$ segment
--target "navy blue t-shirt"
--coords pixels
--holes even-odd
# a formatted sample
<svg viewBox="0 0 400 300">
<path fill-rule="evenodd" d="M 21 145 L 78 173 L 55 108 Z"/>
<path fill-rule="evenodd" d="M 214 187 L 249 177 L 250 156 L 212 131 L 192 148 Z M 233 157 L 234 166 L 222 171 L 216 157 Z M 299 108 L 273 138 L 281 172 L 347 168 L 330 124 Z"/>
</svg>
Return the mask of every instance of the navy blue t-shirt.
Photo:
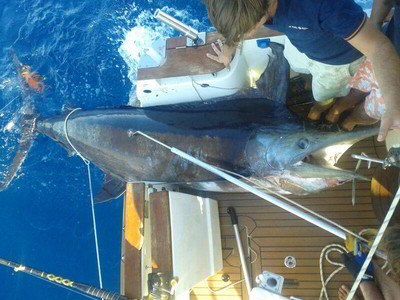
<svg viewBox="0 0 400 300">
<path fill-rule="evenodd" d="M 296 48 L 301 52 L 306 54 L 311 59 L 324 63 L 334 65 L 339 65 L 351 63 L 362 56 L 360 52 L 350 45 L 347 41 L 356 35 L 365 23 L 367 17 L 360 6 L 356 4 L 353 0 L 278 0 L 278 4 L 276 15 L 264 25 L 267 27 L 285 34 Z"/>
</svg>

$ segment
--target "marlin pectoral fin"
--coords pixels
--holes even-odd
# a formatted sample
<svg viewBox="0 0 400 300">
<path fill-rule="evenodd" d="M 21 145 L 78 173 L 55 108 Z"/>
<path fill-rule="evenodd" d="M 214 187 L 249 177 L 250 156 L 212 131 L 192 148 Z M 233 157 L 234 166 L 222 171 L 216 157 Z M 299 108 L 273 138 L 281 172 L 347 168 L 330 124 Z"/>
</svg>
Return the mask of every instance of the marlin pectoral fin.
<svg viewBox="0 0 400 300">
<path fill-rule="evenodd" d="M 125 192 L 126 188 L 126 183 L 116 178 L 111 175 L 105 175 L 104 185 L 100 191 L 96 196 L 94 200 L 95 203 L 100 203 L 115 199 L 119 197 Z"/>
<path fill-rule="evenodd" d="M 284 56 L 283 52 L 284 46 L 270 41 L 269 46 L 272 50 L 272 54 L 269 59 L 268 65 L 264 72 L 256 83 L 257 89 L 262 92 L 263 96 L 268 99 L 272 99 L 277 102 L 284 104 L 286 103 L 288 91 L 289 83 L 290 71 L 290 67 L 288 62 Z"/>
</svg>

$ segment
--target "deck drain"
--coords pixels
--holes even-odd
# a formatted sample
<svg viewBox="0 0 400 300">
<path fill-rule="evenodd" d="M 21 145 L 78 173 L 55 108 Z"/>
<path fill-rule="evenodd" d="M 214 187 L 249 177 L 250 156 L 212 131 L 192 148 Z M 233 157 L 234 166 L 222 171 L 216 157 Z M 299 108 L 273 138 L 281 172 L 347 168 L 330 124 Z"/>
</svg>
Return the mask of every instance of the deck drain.
<svg viewBox="0 0 400 300">
<path fill-rule="evenodd" d="M 296 259 L 292 256 L 287 256 L 286 258 L 285 256 L 284 263 L 286 267 L 291 269 L 296 267 Z"/>
<path fill-rule="evenodd" d="M 227 282 L 231 279 L 230 278 L 229 274 L 225 274 L 227 273 L 223 274 L 221 278 L 223 282 Z"/>
</svg>

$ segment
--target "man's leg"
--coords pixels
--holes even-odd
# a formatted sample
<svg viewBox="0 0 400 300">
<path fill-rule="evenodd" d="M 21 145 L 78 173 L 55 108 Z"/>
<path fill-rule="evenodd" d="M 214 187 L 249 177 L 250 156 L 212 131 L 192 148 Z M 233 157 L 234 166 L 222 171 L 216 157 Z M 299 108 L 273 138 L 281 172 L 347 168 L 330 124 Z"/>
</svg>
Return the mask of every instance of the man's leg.
<svg viewBox="0 0 400 300">
<path fill-rule="evenodd" d="M 342 128 L 348 131 L 352 131 L 353 130 L 355 126 L 360 125 L 366 126 L 368 125 L 372 125 L 378 122 L 379 120 L 369 117 L 365 111 L 364 104 L 365 103 L 360 103 L 352 112 L 350 116 L 345 119 L 341 125 Z"/>
<path fill-rule="evenodd" d="M 333 98 L 323 101 L 316 102 L 311 108 L 308 114 L 307 118 L 311 120 L 316 121 L 320 119 L 321 118 L 321 114 L 331 108 L 334 104 L 336 99 L 334 98 Z"/>
<path fill-rule="evenodd" d="M 337 99 L 335 103 L 329 111 L 325 118 L 326 118 L 326 120 L 332 123 L 336 123 L 339 119 L 340 115 L 344 112 L 355 108 L 359 103 L 363 102 L 368 94 L 355 89 L 351 89 L 349 95 Z"/>
<path fill-rule="evenodd" d="M 378 284 L 383 295 L 385 300 L 395 300 L 400 298 L 400 286 L 389 277 L 381 270 L 377 264 L 374 264 L 376 271 L 375 273 Z"/>
<path fill-rule="evenodd" d="M 356 71 L 359 65 L 363 60 L 365 58 L 361 58 L 350 64 L 337 66 L 320 63 L 315 61 L 311 61 L 310 66 L 310 71 L 313 76 L 312 87 L 314 99 L 318 102 L 311 109 L 308 118 L 314 120 L 319 120 L 321 113 L 327 110 L 333 105 L 335 98 L 340 97 L 344 97 L 349 94 L 350 90 L 348 83 L 351 77 Z"/>
<path fill-rule="evenodd" d="M 379 289 L 374 281 L 369 281 L 367 282 L 362 282 L 360 285 L 360 289 L 362 293 L 364 300 L 389 300 L 385 298 L 384 299 Z M 350 290 L 347 286 L 343 285 L 339 288 L 338 295 L 340 300 L 346 300 Z M 352 300 L 359 300 L 358 296 L 354 296 Z"/>
</svg>

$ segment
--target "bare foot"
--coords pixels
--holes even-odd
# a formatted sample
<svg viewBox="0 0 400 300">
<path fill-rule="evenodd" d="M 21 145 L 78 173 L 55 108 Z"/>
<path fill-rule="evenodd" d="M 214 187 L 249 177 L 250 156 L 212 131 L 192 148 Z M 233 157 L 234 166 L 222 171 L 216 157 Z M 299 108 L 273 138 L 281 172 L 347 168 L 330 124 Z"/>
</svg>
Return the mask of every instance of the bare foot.
<svg viewBox="0 0 400 300">
<path fill-rule="evenodd" d="M 336 106 L 335 104 L 329 111 L 325 118 L 328 121 L 332 123 L 336 123 L 339 119 L 341 112 Z"/>
<path fill-rule="evenodd" d="M 355 119 L 351 117 L 353 116 L 350 116 L 348 117 L 342 122 L 340 126 L 341 126 L 341 128 L 347 131 L 352 131 L 357 124 L 356 123 L 353 119 Z"/>
<path fill-rule="evenodd" d="M 379 121 L 380 120 L 373 119 L 366 114 L 364 107 L 364 103 L 360 103 L 352 112 L 351 115 L 344 120 L 341 125 L 342 128 L 348 131 L 352 131 L 356 125 L 364 125 L 362 126 L 372 125 Z"/>
<path fill-rule="evenodd" d="M 340 114 L 344 112 L 355 108 L 358 104 L 364 100 L 367 94 L 357 90 L 352 89 L 348 95 L 344 97 L 338 98 L 326 116 L 326 120 L 332 123 L 336 123 L 339 120 Z"/>
<path fill-rule="evenodd" d="M 343 285 L 339 288 L 338 293 L 338 295 L 340 300 L 346 300 L 349 293 L 350 292 L 348 287 L 344 285 Z M 354 296 L 352 300 L 358 300 L 360 299 L 356 296 Z"/>
<path fill-rule="evenodd" d="M 320 119 L 322 113 L 330 108 L 334 103 L 335 99 L 333 98 L 331 99 L 320 102 L 316 102 L 311 108 L 307 117 L 308 117 L 308 119 L 315 121 Z"/>
</svg>

